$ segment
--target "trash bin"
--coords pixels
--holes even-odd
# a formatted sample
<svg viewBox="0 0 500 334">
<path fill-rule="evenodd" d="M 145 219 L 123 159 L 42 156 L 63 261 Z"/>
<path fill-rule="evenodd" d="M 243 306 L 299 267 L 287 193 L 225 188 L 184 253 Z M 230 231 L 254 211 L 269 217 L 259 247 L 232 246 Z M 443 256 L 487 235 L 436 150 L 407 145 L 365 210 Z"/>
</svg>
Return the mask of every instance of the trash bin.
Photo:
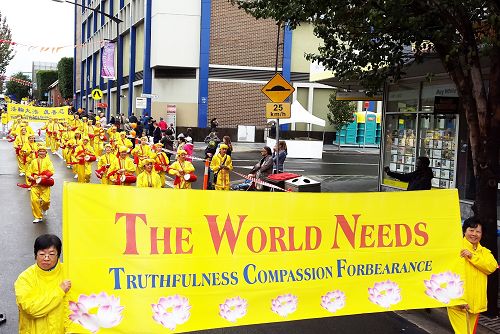
<svg viewBox="0 0 500 334">
<path fill-rule="evenodd" d="M 288 180 L 285 181 L 285 188 L 287 191 L 298 192 L 321 192 L 321 183 L 308 177 L 302 176 L 300 177 Z"/>
</svg>

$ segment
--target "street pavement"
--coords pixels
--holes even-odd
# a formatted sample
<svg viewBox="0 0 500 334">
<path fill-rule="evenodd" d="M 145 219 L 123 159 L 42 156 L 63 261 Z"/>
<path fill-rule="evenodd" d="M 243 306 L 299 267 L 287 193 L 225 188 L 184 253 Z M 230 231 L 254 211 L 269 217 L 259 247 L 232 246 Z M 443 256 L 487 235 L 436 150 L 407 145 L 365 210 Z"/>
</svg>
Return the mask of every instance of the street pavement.
<svg viewBox="0 0 500 334">
<path fill-rule="evenodd" d="M 0 141 L 0 205 L 1 215 L 0 241 L 3 247 L 0 259 L 0 313 L 6 313 L 7 322 L 0 326 L 0 334 L 17 334 L 17 310 L 13 288 L 13 284 L 19 273 L 34 262 L 33 245 L 34 239 L 40 234 L 51 233 L 61 236 L 62 210 L 62 187 L 64 182 L 74 182 L 71 172 L 65 168 L 63 161 L 57 155 L 50 155 L 55 167 L 55 186 L 51 189 L 52 201 L 46 222 L 33 225 L 28 190 L 17 187 L 15 183 L 22 183 L 24 178 L 19 177 L 12 144 L 5 141 Z M 433 310 L 430 314 L 420 310 L 407 312 L 395 313 L 391 312 L 326 318 L 202 331 L 207 334 L 223 334 L 227 333 L 240 334 L 276 334 L 280 333 L 293 334 L 334 333 L 356 334 L 360 333 L 387 334 L 398 333 L 421 334 L 425 333 L 440 334 L 448 334 L 452 332 L 441 310 Z M 378 155 L 376 151 L 347 150 L 339 153 L 334 150 L 326 150 L 323 159 L 310 160 L 288 159 L 285 166 L 286 169 L 322 181 L 322 191 L 376 191 Z M 246 175 L 260 156 L 258 150 L 263 144 L 236 144 L 233 156 L 235 169 Z M 195 154 L 199 156 L 205 146 L 199 142 Z M 195 162 L 199 177 L 203 167 L 202 162 Z M 434 322 L 433 317 L 442 319 Z M 98 182 L 93 175 L 93 183 Z M 490 333 L 484 330 L 477 333 Z M 202 183 L 198 181 L 197 188 Z M 235 178 L 234 182 L 241 182 Z"/>
</svg>

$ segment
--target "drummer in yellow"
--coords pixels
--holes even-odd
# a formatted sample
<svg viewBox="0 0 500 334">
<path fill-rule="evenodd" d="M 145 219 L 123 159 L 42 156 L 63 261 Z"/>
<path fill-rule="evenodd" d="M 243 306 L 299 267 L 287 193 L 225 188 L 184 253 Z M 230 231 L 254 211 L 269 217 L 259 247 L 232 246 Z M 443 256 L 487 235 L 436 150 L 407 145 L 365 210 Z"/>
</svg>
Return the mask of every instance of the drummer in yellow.
<svg viewBox="0 0 500 334">
<path fill-rule="evenodd" d="M 97 173 L 102 176 L 101 177 L 101 184 L 113 184 L 108 178 L 107 174 L 110 167 L 113 163 L 114 161 L 118 159 L 116 156 L 112 151 L 112 145 L 108 143 L 104 146 L 105 152 L 104 154 L 100 156 L 96 172 Z"/>
<path fill-rule="evenodd" d="M 76 168 L 77 178 L 79 183 L 90 183 L 90 179 L 92 171 L 92 162 L 95 161 L 95 154 L 93 149 L 90 144 L 90 140 L 88 136 L 82 136 L 82 143 L 76 147 L 75 152 Z"/>
<path fill-rule="evenodd" d="M 153 153 L 151 148 L 149 145 L 147 136 L 143 136 L 140 141 L 140 145 L 136 146 L 131 152 L 134 157 L 134 163 L 136 163 L 137 167 L 137 174 L 139 174 L 144 170 L 142 162 L 143 160 L 151 158 Z"/>
<path fill-rule="evenodd" d="M 184 176 L 191 173 L 195 171 L 195 169 L 191 162 L 187 161 L 186 160 L 187 151 L 181 149 L 177 151 L 177 160 L 171 165 L 169 170 L 169 174 L 176 176 L 174 183 L 174 189 L 191 189 L 191 182 L 186 181 Z"/>
<path fill-rule="evenodd" d="M 136 170 L 136 167 L 133 161 L 129 156 L 129 148 L 125 146 L 121 146 L 119 149 L 120 155 L 117 159 L 112 162 L 110 167 L 109 167 L 107 176 L 110 181 L 114 184 L 125 185 L 129 184 L 124 184 L 120 182 L 120 176 L 128 174 L 133 175 Z"/>
<path fill-rule="evenodd" d="M 27 168 L 27 173 L 29 181 L 32 183 L 31 192 L 31 202 L 32 212 L 35 219 L 34 219 L 33 223 L 38 223 L 43 221 L 43 216 L 50 206 L 50 187 L 41 185 L 36 182 L 37 178 L 42 177 L 51 177 L 55 171 L 52 163 L 50 159 L 47 155 L 47 148 L 41 143 L 38 148 L 38 158 L 33 159 Z"/>
<path fill-rule="evenodd" d="M 137 180 L 137 187 L 141 187 L 160 188 L 162 187 L 160 176 L 153 170 L 154 159 L 145 159 L 141 162 L 144 170 L 138 175 Z"/>
<path fill-rule="evenodd" d="M 116 144 L 118 147 L 125 146 L 126 146 L 130 151 L 133 145 L 131 141 L 127 138 L 126 137 L 126 133 L 127 132 L 124 131 L 120 132 L 117 141 L 116 139 Z"/>
<path fill-rule="evenodd" d="M 163 188 L 165 187 L 166 175 L 167 172 L 170 167 L 169 165 L 169 161 L 168 157 L 165 152 L 162 151 L 163 144 L 159 143 L 157 143 L 153 145 L 153 150 L 154 150 L 153 154 L 155 162 L 154 161 L 154 166 L 155 170 L 158 174 L 160 176 L 161 182 Z"/>
<path fill-rule="evenodd" d="M 58 123 L 57 119 L 54 119 L 53 122 L 52 130 L 52 134 L 50 142 L 50 145 L 52 154 L 56 154 L 59 148 L 59 143 L 61 136 L 62 125 Z"/>
<path fill-rule="evenodd" d="M 102 125 L 98 122 L 97 122 L 93 129 L 95 136 L 94 134 L 93 144 L 94 152 L 96 153 L 96 157 L 100 157 L 103 153 L 104 147 L 104 142 L 106 138 L 105 135 L 105 130 L 100 126 Z"/>
<path fill-rule="evenodd" d="M 219 153 L 213 156 L 210 166 L 214 173 L 217 177 L 215 184 L 215 190 L 230 190 L 230 173 L 233 169 L 231 157 L 227 153 L 228 146 L 225 144 L 221 144 L 219 147 Z"/>
<path fill-rule="evenodd" d="M 23 146 L 21 150 L 21 155 L 22 153 L 25 162 L 25 166 L 29 166 L 32 160 L 36 159 L 37 154 L 38 150 L 38 145 L 35 141 L 35 136 L 36 135 L 32 134 L 28 136 L 28 142 L 26 142 Z M 27 175 L 26 178 L 26 184 L 30 183 L 29 182 Z"/>
<path fill-rule="evenodd" d="M 28 142 L 27 130 L 23 127 L 18 135 L 16 135 L 16 138 L 14 142 L 14 146 L 16 153 L 18 163 L 19 175 L 20 176 L 25 176 L 25 170 L 26 168 L 24 158 L 21 152 L 22 149 L 25 143 Z"/>
</svg>

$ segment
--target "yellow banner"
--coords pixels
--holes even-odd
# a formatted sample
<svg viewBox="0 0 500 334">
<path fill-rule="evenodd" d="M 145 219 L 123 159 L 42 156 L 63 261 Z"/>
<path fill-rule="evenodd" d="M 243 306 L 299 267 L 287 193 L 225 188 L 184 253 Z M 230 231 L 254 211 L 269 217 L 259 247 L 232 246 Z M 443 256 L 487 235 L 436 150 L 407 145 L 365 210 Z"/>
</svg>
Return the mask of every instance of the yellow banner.
<svg viewBox="0 0 500 334">
<path fill-rule="evenodd" d="M 30 122 L 45 122 L 51 118 L 64 119 L 69 118 L 69 106 L 59 107 L 40 107 L 30 106 L 21 104 L 7 103 L 7 109 L 10 120 L 14 117 L 22 116 L 26 120 Z"/>
<path fill-rule="evenodd" d="M 63 255 L 68 278 L 72 280 L 70 318 L 73 322 L 70 332 L 87 333 L 107 327 L 106 333 L 135 333 L 182 332 L 214 328 L 406 309 L 450 306 L 463 303 L 460 298 L 463 294 L 464 263 L 459 254 L 462 242 L 457 190 L 343 194 L 321 193 L 275 193 L 157 189 L 66 183 L 64 187 L 63 216 Z"/>
</svg>

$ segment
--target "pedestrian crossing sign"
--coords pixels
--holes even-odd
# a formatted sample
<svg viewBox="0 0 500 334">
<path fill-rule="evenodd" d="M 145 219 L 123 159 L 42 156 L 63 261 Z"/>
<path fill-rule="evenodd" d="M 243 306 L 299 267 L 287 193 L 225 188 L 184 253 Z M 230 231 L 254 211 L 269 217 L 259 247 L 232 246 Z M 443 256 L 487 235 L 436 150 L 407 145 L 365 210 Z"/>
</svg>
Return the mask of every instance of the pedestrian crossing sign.
<svg viewBox="0 0 500 334">
<path fill-rule="evenodd" d="M 101 100 L 103 96 L 103 92 L 99 89 L 94 89 L 93 91 L 92 89 L 91 95 L 93 99 L 97 101 L 97 100 Z"/>
</svg>

